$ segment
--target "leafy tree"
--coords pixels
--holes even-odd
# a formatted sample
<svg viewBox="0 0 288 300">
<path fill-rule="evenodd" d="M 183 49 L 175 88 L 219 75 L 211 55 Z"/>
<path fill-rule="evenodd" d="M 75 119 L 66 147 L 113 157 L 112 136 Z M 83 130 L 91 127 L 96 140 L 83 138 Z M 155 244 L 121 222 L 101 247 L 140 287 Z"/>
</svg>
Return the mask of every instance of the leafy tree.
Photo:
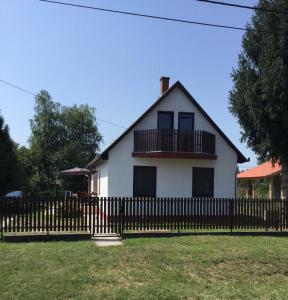
<svg viewBox="0 0 288 300">
<path fill-rule="evenodd" d="M 83 189 L 87 184 L 87 179 L 84 177 L 60 177 L 58 171 L 77 166 L 84 167 L 86 163 L 94 157 L 99 148 L 102 141 L 102 137 L 98 130 L 95 115 L 95 109 L 86 105 L 67 107 L 53 101 L 53 100 L 47 91 L 41 91 L 36 97 L 35 114 L 31 122 L 31 127 L 32 133 L 30 138 L 32 165 L 34 169 L 31 183 L 41 191 L 51 189 L 64 183 L 66 188 Z"/>
<path fill-rule="evenodd" d="M 31 132 L 30 142 L 32 161 L 33 167 L 34 165 L 33 175 L 30 182 L 39 190 L 45 190 L 50 188 L 56 183 L 57 177 L 57 163 L 55 154 L 61 146 L 62 136 L 62 125 L 60 121 L 60 104 L 53 102 L 52 98 L 47 91 L 42 90 L 35 98 L 36 103 L 34 108 L 35 112 L 34 116 L 30 123 L 32 134 Z"/>
<path fill-rule="evenodd" d="M 64 169 L 71 168 L 76 166 L 83 167 L 96 156 L 95 155 L 99 150 L 99 146 L 102 141 L 102 137 L 96 125 L 95 113 L 95 109 L 90 107 L 87 105 L 83 105 L 77 106 L 75 105 L 71 107 L 62 106 L 61 113 L 61 120 L 63 128 L 63 141 L 62 146 L 57 153 L 59 164 L 59 168 L 63 170 Z M 73 190 L 83 190 L 87 188 L 87 178 L 83 176 L 64 176 L 62 179 L 66 188 Z"/>
<path fill-rule="evenodd" d="M 34 192 L 33 191 L 37 189 L 36 188 L 33 184 L 33 174 L 35 166 L 33 165 L 31 151 L 30 149 L 24 146 L 19 147 L 18 145 L 16 151 L 18 164 L 19 172 L 19 183 L 21 190 L 25 192 L 26 196 Z"/>
<path fill-rule="evenodd" d="M 19 188 L 19 180 L 18 165 L 16 153 L 16 146 L 10 136 L 8 126 L 4 124 L 4 119 L 0 114 L 0 173 L 0 196 L 6 194 L 7 192 L 15 190 Z"/>
<path fill-rule="evenodd" d="M 265 162 L 266 162 L 267 158 L 266 160 L 266 157 L 262 156 L 258 156 L 257 159 L 257 165 L 259 165 Z"/>
<path fill-rule="evenodd" d="M 84 167 L 87 162 L 95 157 L 95 153 L 99 150 L 99 146 L 102 141 L 102 137 L 96 125 L 95 113 L 95 109 L 90 107 L 87 105 L 83 105 L 77 106 L 75 105 L 71 107 L 63 107 L 61 110 L 61 117 L 63 132 L 63 141 L 62 146 L 59 151 L 62 161 L 64 167 L 76 165 Z"/>
<path fill-rule="evenodd" d="M 251 25 L 247 26 L 257 31 L 247 31 L 243 37 L 242 46 L 242 51 L 239 56 L 238 67 L 233 71 L 232 76 L 234 83 L 234 87 L 229 96 L 230 108 L 231 112 L 237 117 L 243 130 L 242 135 L 242 141 L 246 141 L 249 147 L 253 149 L 259 157 L 267 159 L 272 159 L 273 162 L 280 161 L 282 168 L 282 172 L 281 187 L 284 197 L 288 199 L 288 19 L 287 15 L 288 9 L 288 0 L 260 0 L 258 6 L 263 9 L 276 10 L 286 12 L 286 14 L 276 13 L 272 13 L 262 10 L 257 10 L 252 19 Z"/>
</svg>

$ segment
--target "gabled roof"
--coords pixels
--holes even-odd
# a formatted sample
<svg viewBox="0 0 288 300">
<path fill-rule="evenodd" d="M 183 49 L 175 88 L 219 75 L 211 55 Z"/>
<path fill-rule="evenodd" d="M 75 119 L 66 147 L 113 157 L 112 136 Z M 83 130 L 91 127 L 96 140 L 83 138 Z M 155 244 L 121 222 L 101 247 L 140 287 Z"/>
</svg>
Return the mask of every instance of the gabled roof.
<svg viewBox="0 0 288 300">
<path fill-rule="evenodd" d="M 182 83 L 178 81 L 169 88 L 169 89 L 156 100 L 141 116 L 125 131 L 107 148 L 98 156 L 89 163 L 86 167 L 92 167 L 99 161 L 108 159 L 108 154 L 111 149 L 115 146 L 143 119 L 160 103 L 162 102 L 165 97 L 169 95 L 172 91 L 178 88 L 183 92 L 192 103 L 203 115 L 207 120 L 223 138 L 237 154 L 238 158 L 237 163 L 243 163 L 249 161 L 245 157 L 230 140 L 216 124 L 209 116 L 199 104 L 192 96 L 182 84 Z"/>
<path fill-rule="evenodd" d="M 255 167 L 242 172 L 237 175 L 237 179 L 243 180 L 248 179 L 259 179 L 269 177 L 277 174 L 281 172 L 281 167 L 279 163 L 275 163 L 274 166 L 271 161 L 267 161 L 267 162 L 261 164 Z"/>
</svg>

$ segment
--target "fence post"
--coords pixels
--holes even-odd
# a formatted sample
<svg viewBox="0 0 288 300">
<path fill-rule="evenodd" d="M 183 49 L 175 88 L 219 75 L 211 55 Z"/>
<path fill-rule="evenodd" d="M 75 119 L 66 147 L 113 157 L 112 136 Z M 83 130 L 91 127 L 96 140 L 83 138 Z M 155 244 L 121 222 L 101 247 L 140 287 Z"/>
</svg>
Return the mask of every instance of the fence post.
<svg viewBox="0 0 288 300">
<path fill-rule="evenodd" d="M 230 198 L 229 201 L 229 207 L 230 223 L 230 231 L 232 232 L 234 225 L 234 200 Z"/>
<path fill-rule="evenodd" d="M 120 237 L 123 238 L 124 224 L 125 220 L 124 219 L 125 210 L 124 208 L 125 202 L 125 198 L 123 202 L 123 198 L 120 198 Z"/>
<path fill-rule="evenodd" d="M 3 234 L 3 214 L 4 216 L 3 209 L 3 205 L 4 207 L 3 203 L 3 199 L 0 199 L 0 223 L 1 235 L 0 237 L 2 242 L 4 237 Z"/>
<path fill-rule="evenodd" d="M 0 199 L 1 203 L 0 202 L 0 219 L 1 235 L 1 241 L 5 240 L 4 239 L 4 232 L 3 225 L 4 227 L 3 222 L 4 217 L 3 206 L 5 205 L 1 204 L 3 203 L 3 199 Z"/>
<path fill-rule="evenodd" d="M 181 201 L 179 197 L 177 200 L 176 198 L 177 204 L 177 225 L 178 233 L 180 233 L 180 223 L 179 225 L 180 221 L 180 203 Z"/>
<path fill-rule="evenodd" d="M 284 211 L 283 213 L 284 205 L 284 199 L 279 200 L 281 201 L 280 204 L 280 230 L 282 233 L 283 229 L 283 223 Z"/>
<path fill-rule="evenodd" d="M 90 235 L 91 233 L 93 238 L 95 234 L 95 218 L 97 218 L 97 223 L 100 217 L 101 219 L 102 217 L 102 206 L 101 209 L 99 204 L 100 198 L 97 197 L 96 199 L 91 197 L 89 200 L 90 202 L 90 208 L 92 203 L 92 207 L 90 212 L 89 210 L 90 218 L 90 222 L 91 220 L 90 227 Z M 99 234 L 99 230 L 97 230 L 97 234 Z M 97 208 L 96 206 L 97 204 Z M 92 214 L 92 218 L 91 216 Z M 101 222 L 102 224 L 102 221 Z"/>
</svg>

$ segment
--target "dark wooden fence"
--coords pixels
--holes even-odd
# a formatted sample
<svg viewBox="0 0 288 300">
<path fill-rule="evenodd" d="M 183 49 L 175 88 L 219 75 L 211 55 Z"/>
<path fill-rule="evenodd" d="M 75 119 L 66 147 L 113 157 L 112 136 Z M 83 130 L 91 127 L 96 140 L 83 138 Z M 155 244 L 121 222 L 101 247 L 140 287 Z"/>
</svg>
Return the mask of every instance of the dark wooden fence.
<svg viewBox="0 0 288 300">
<path fill-rule="evenodd" d="M 13 199 L 1 198 L 0 203 L 0 222 L 1 236 L 6 232 L 47 232 L 57 231 L 68 232 L 83 231 L 88 232 L 92 235 L 99 234 L 117 233 L 122 235 L 124 231 L 133 230 L 166 230 L 217 229 L 270 229 L 283 230 L 288 229 L 288 204 L 287 200 L 249 199 L 187 198 L 97 198 L 79 199 L 75 198 L 67 199 Z"/>
<path fill-rule="evenodd" d="M 194 131 L 190 130 L 168 129 L 149 129 L 145 130 L 134 130 L 134 152 L 151 152 L 156 151 L 179 152 L 202 153 L 215 154 L 215 135 L 205 131 L 201 131 L 197 130 Z"/>
<path fill-rule="evenodd" d="M 11 198 L 2 198 L 0 201 L 0 215 L 1 223 L 0 225 L 3 232 L 34 232 L 47 231 L 45 232 L 54 231 L 74 231 L 89 230 L 89 218 L 92 217 L 93 211 L 91 201 L 90 202 L 84 199 L 80 201 L 76 198 L 61 200 L 54 198 L 17 199 Z"/>
</svg>

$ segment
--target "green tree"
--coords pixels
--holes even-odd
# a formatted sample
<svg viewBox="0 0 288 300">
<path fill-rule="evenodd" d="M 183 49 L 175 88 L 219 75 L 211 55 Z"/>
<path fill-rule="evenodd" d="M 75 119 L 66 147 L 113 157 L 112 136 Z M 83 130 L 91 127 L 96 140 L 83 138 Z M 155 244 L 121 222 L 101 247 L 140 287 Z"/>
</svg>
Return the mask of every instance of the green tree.
<svg viewBox="0 0 288 300">
<path fill-rule="evenodd" d="M 62 127 L 60 115 L 60 104 L 53 102 L 52 98 L 47 91 L 42 90 L 35 98 L 35 104 L 34 108 L 35 112 L 33 119 L 30 120 L 31 132 L 31 136 L 29 140 L 33 167 L 33 175 L 31 178 L 31 182 L 37 191 L 49 189 L 56 184 L 57 178 L 57 162 L 55 154 L 61 146 L 62 136 Z"/>
<path fill-rule="evenodd" d="M 64 169 L 71 168 L 76 166 L 84 168 L 88 161 L 91 161 L 99 150 L 99 146 L 102 141 L 102 137 L 97 128 L 95 116 L 95 109 L 90 107 L 87 105 L 83 105 L 77 106 L 75 105 L 71 107 L 64 106 L 61 110 L 61 121 L 63 128 L 63 140 L 62 145 L 57 153 L 59 163 L 58 167 L 63 170 Z M 87 179 L 83 176 L 66 176 L 62 178 L 65 188 L 73 190 L 83 190 L 87 188 Z"/>
<path fill-rule="evenodd" d="M 18 164 L 19 172 L 19 183 L 21 190 L 25 192 L 26 195 L 33 194 L 34 190 L 36 190 L 36 188 L 33 184 L 33 178 L 34 170 L 35 166 L 33 165 L 31 151 L 30 149 L 24 146 L 19 147 L 18 145 L 16 151 Z"/>
<path fill-rule="evenodd" d="M 249 28 L 257 31 L 247 31 L 243 37 L 242 46 L 242 51 L 239 56 L 238 67 L 233 71 L 232 76 L 234 83 L 234 87 L 229 96 L 230 110 L 238 119 L 243 130 L 242 135 L 242 141 L 247 142 L 248 146 L 254 150 L 259 157 L 267 159 L 272 159 L 273 162 L 280 161 L 282 168 L 282 174 L 281 187 L 284 197 L 288 199 L 288 19 L 287 15 L 288 9 L 288 0 L 260 0 L 258 6 L 263 9 L 276 10 L 286 12 L 286 14 L 272 13 L 262 10 L 257 10 L 252 18 Z"/>
<path fill-rule="evenodd" d="M 8 126 L 4 124 L 4 119 L 0 114 L 0 173 L 0 197 L 8 192 L 15 190 L 19 188 L 19 180 L 18 165 L 16 153 L 16 146 L 10 136 Z"/>
<path fill-rule="evenodd" d="M 67 107 L 53 101 L 53 100 L 47 91 L 42 91 L 36 96 L 35 113 L 31 123 L 31 127 L 32 133 L 30 139 L 33 174 L 31 182 L 32 186 L 37 187 L 41 191 L 50 189 L 62 183 L 68 188 L 74 188 L 83 189 L 88 180 L 84 177 L 59 177 L 59 171 L 64 169 L 71 168 L 76 166 L 83 167 L 94 157 L 99 148 L 102 141 L 102 137 L 98 130 L 95 115 L 95 109 L 86 105 Z"/>
</svg>

